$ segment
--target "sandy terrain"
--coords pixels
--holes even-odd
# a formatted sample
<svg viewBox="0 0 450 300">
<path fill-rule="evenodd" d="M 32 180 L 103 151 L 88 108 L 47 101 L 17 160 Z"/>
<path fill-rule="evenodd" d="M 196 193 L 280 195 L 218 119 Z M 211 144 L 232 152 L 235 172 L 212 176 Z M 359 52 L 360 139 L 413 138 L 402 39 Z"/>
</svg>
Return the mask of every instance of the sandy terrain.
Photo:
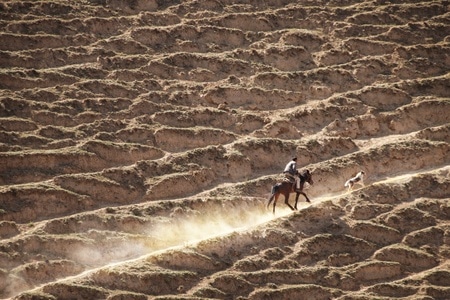
<svg viewBox="0 0 450 300">
<path fill-rule="evenodd" d="M 450 299 L 450 1 L 328 0 L 235 0 L 56 0 L 2 0 L 0 8 L 0 299 L 341 299 Z M 311 203 L 301 198 L 298 211 L 292 211 L 279 199 L 275 215 L 266 206 L 272 186 L 282 179 L 281 171 L 293 155 L 298 155 L 298 169 L 313 171 L 314 184 L 305 186 Z M 346 192 L 344 182 L 361 170 L 366 171 L 365 186 Z"/>
</svg>

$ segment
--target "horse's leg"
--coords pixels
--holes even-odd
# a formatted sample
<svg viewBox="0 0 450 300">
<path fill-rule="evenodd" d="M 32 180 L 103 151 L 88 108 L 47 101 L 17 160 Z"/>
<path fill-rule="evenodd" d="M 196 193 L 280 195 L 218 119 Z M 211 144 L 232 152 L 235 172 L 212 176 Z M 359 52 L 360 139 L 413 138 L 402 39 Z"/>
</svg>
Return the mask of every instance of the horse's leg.
<svg viewBox="0 0 450 300">
<path fill-rule="evenodd" d="M 301 194 L 306 198 L 306 202 L 310 203 L 310 201 L 307 195 L 303 192 L 298 192 Z"/>
<path fill-rule="evenodd" d="M 289 203 L 289 198 L 290 192 L 289 194 L 288 192 L 284 194 L 285 200 L 285 204 L 291 208 L 291 210 L 295 210 L 294 207 L 292 207 Z"/>
<path fill-rule="evenodd" d="M 300 193 L 298 192 L 296 192 L 295 205 L 294 206 L 295 210 L 298 210 L 297 205 Z"/>
<path fill-rule="evenodd" d="M 280 194 L 278 193 L 276 194 L 275 194 L 273 206 L 273 214 L 275 214 L 275 211 L 276 203 Z"/>
</svg>

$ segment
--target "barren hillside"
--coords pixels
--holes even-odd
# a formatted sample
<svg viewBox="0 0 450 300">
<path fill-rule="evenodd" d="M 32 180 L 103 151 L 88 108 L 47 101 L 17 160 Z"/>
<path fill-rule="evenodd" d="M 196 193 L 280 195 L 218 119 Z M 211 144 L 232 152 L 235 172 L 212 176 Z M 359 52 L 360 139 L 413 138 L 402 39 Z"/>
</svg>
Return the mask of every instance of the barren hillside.
<svg viewBox="0 0 450 300">
<path fill-rule="evenodd" d="M 450 2 L 441 0 L 363 0 L 298 0 L 148 0 L 2 0 L 0 10 L 0 299 L 31 299 L 319 299 L 360 300 L 365 299 L 450 300 Z M 304 187 L 311 204 L 301 196 L 297 211 L 291 211 L 280 197 L 274 215 L 267 203 L 273 185 L 283 180 L 282 169 L 295 154 L 298 169 L 312 171 L 314 184 Z M 360 171 L 365 171 L 364 185 L 348 192 L 343 183 Z"/>
</svg>

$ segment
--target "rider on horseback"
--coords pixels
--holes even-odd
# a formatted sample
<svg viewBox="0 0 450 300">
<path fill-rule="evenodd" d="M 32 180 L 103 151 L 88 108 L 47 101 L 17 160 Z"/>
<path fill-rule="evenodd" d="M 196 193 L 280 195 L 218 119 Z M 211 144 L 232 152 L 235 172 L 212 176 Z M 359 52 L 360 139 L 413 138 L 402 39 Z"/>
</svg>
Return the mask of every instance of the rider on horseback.
<svg viewBox="0 0 450 300">
<path fill-rule="evenodd" d="M 295 183 L 296 190 L 299 190 L 300 188 L 300 184 L 297 167 L 296 163 L 297 161 L 297 157 L 293 157 L 291 161 L 286 165 L 284 170 L 283 172 L 288 180 L 291 182 Z"/>
</svg>

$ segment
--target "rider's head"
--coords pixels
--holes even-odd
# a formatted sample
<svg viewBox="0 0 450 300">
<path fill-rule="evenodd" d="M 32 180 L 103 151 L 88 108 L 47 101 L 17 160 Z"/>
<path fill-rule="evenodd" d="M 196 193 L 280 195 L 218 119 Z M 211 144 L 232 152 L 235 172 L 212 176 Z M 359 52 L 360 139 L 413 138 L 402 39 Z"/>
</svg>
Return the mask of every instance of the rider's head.
<svg viewBox="0 0 450 300">
<path fill-rule="evenodd" d="M 297 157 L 295 155 L 292 159 L 293 161 L 297 161 Z"/>
</svg>

